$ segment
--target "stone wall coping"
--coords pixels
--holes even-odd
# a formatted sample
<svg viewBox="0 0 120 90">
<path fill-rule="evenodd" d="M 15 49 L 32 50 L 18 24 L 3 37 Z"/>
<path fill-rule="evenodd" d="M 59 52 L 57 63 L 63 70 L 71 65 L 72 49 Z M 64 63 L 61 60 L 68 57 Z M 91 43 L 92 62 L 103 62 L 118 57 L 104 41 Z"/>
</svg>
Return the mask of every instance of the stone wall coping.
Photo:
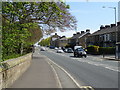
<svg viewBox="0 0 120 90">
<path fill-rule="evenodd" d="M 31 57 L 32 53 L 28 53 L 28 54 L 21 56 L 17 58 L 9 59 L 0 63 L 1 64 L 0 67 L 0 72 L 2 72 L 4 70 L 8 69 L 17 65 L 27 60 L 29 60 L 25 58 Z"/>
</svg>

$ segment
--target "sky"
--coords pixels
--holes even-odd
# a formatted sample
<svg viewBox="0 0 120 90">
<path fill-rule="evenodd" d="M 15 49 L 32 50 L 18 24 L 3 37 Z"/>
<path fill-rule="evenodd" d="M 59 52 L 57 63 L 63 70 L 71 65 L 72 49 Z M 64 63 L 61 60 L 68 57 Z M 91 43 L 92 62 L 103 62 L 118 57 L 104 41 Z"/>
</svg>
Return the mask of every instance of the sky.
<svg viewBox="0 0 120 90">
<path fill-rule="evenodd" d="M 118 21 L 120 21 L 120 0 L 118 3 Z"/>
<path fill-rule="evenodd" d="M 112 2 L 111 1 L 111 0 L 108 0 L 111 2 L 94 2 L 94 0 L 91 0 L 92 1 L 93 2 L 89 2 L 90 1 L 90 0 L 88 0 L 88 2 L 85 2 L 86 1 L 83 2 L 79 1 L 75 2 L 73 2 L 77 0 L 73 0 L 65 3 L 69 5 L 70 5 L 70 10 L 69 10 L 74 17 L 75 15 L 75 17 L 77 21 L 77 32 L 85 31 L 86 29 L 90 29 L 91 34 L 92 33 L 98 30 L 99 30 L 100 26 L 103 25 L 109 25 L 115 23 L 115 10 L 111 8 L 107 8 L 109 7 L 116 7 L 117 9 L 117 22 L 118 20 L 118 1 Z M 75 30 L 71 31 L 61 32 L 56 32 L 59 33 L 57 34 L 61 36 L 65 35 L 67 37 L 71 37 L 75 32 Z M 104 5 L 106 8 L 102 8 Z M 99 1 L 101 0 L 97 0 Z M 113 1 L 115 0 L 112 0 Z"/>
</svg>

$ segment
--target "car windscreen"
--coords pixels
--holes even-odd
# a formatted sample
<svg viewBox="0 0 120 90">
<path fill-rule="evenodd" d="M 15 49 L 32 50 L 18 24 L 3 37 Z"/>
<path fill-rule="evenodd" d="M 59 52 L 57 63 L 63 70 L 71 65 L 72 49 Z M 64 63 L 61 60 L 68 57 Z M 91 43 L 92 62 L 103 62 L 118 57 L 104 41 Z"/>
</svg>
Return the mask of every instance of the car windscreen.
<svg viewBox="0 0 120 90">
<path fill-rule="evenodd" d="M 78 48 L 80 49 L 75 49 L 78 51 L 83 51 L 85 50 Z"/>
</svg>

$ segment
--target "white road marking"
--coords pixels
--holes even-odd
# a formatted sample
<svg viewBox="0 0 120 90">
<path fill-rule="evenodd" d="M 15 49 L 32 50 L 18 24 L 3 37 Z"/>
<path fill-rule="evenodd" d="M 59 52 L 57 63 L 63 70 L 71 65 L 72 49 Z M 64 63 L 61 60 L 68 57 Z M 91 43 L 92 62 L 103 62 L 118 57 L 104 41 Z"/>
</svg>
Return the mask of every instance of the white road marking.
<svg viewBox="0 0 120 90">
<path fill-rule="evenodd" d="M 92 65 L 99 66 L 103 67 L 110 70 L 120 72 L 118 69 L 118 67 L 109 66 L 105 64 L 96 63 L 91 61 L 84 61 L 76 59 L 77 60 L 81 62 L 84 62 Z"/>
<path fill-rule="evenodd" d="M 66 70 L 56 63 L 47 57 L 48 56 L 42 55 L 47 58 L 48 58 L 49 61 L 46 62 L 49 62 L 47 63 L 51 65 L 56 74 L 59 85 L 59 87 L 62 87 L 60 80 L 57 74 L 57 73 L 54 68 L 51 64 L 52 63 L 53 64 L 55 65 L 67 74 L 70 79 L 74 82 L 76 86 L 82 90 L 93 90 L 95 89 L 91 86 L 82 86 L 76 81 L 74 77 L 71 76 L 71 74 L 69 74 Z M 50 62 L 51 62 L 51 63 L 50 63 Z"/>
<path fill-rule="evenodd" d="M 62 88 L 62 84 L 61 84 L 60 80 L 56 71 L 49 61 L 46 60 L 49 65 L 50 65 L 52 69 L 55 74 L 58 84 L 58 88 Z"/>
<path fill-rule="evenodd" d="M 87 61 L 83 60 L 80 60 L 80 58 L 70 58 L 75 60 L 76 60 L 80 62 L 84 62 L 92 65 L 99 66 L 103 67 L 110 70 L 120 72 L 118 68 L 118 67 L 109 66 L 107 65 L 106 67 L 106 64 L 102 64 L 98 62 L 98 63 L 92 61 L 88 61 L 87 59 Z M 64 56 L 68 58 L 69 58 L 71 57 L 67 56 L 61 53 L 62 54 L 58 53 L 53 52 L 55 51 L 49 51 L 58 55 Z M 99 58 L 95 57 L 93 57 L 97 59 Z M 102 58 L 101 61 L 103 61 Z M 95 59 L 94 58 L 94 60 L 95 60 Z"/>
<path fill-rule="evenodd" d="M 68 72 L 60 66 L 48 58 L 50 62 L 57 66 L 59 68 L 67 74 L 76 85 L 80 88 L 80 85 L 79 84 Z"/>
</svg>

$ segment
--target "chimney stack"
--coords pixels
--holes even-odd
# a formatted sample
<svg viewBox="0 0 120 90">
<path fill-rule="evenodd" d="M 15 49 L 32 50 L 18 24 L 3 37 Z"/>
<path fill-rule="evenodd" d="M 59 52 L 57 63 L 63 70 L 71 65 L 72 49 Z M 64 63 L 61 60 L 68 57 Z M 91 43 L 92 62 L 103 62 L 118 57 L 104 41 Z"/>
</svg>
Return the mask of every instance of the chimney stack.
<svg viewBox="0 0 120 90">
<path fill-rule="evenodd" d="M 109 28 L 111 26 L 109 25 L 105 25 L 105 28 Z"/>
<path fill-rule="evenodd" d="M 86 32 L 90 32 L 90 29 L 86 29 Z"/>
<path fill-rule="evenodd" d="M 111 24 L 111 28 L 117 25 L 115 24 Z"/>
<path fill-rule="evenodd" d="M 57 35 L 57 33 L 54 34 Z"/>
<path fill-rule="evenodd" d="M 120 20 L 118 23 L 117 21 L 117 26 L 119 26 L 120 24 Z"/>
<path fill-rule="evenodd" d="M 106 28 L 102 25 L 101 25 L 100 30 Z"/>
<path fill-rule="evenodd" d="M 77 34 L 80 34 L 80 32 L 77 32 Z"/>
<path fill-rule="evenodd" d="M 81 31 L 81 34 L 85 33 L 83 32 L 85 31 Z"/>
<path fill-rule="evenodd" d="M 74 37 L 76 34 L 73 34 Z"/>
</svg>

